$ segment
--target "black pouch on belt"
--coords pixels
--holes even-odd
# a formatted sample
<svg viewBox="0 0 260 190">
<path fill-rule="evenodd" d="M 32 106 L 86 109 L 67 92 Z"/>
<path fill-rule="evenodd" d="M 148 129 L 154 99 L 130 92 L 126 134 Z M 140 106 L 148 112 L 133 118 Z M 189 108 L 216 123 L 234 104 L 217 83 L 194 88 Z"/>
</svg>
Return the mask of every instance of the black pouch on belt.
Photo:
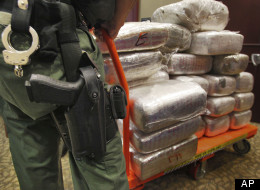
<svg viewBox="0 0 260 190">
<path fill-rule="evenodd" d="M 65 114 L 69 131 L 71 141 L 72 151 L 74 157 L 79 158 L 83 156 L 86 156 L 98 158 L 102 156 L 106 151 L 106 125 L 105 120 L 106 116 L 105 111 L 105 93 L 103 83 L 97 76 L 95 71 L 92 66 L 88 66 L 80 69 L 82 75 L 85 81 L 85 83 L 76 102 Z"/>
<path fill-rule="evenodd" d="M 127 113 L 126 109 L 127 103 L 127 99 L 125 91 L 120 85 L 115 85 L 111 87 L 109 91 L 110 97 L 111 106 L 112 114 L 115 120 L 116 119 L 123 119 L 125 118 Z"/>
</svg>

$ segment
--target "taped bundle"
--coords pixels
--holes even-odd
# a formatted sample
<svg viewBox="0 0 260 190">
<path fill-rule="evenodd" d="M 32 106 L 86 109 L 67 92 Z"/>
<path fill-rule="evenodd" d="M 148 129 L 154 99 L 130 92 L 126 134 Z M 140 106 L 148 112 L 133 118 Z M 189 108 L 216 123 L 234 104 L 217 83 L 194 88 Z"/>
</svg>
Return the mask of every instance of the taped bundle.
<svg viewBox="0 0 260 190">
<path fill-rule="evenodd" d="M 162 81 L 169 80 L 169 76 L 168 72 L 167 72 L 163 70 L 159 70 L 161 71 L 157 71 L 156 73 L 149 77 L 144 79 L 132 81 L 128 82 L 129 89 L 130 88 L 132 88 L 137 86 L 144 85 L 151 83 L 154 83 Z"/>
<path fill-rule="evenodd" d="M 168 66 L 169 74 L 174 75 L 179 75 L 192 74 L 197 75 L 204 74 L 210 71 L 212 67 L 212 57 L 210 56 L 202 56 L 189 54 L 179 53 L 171 53 L 169 56 Z"/>
<path fill-rule="evenodd" d="M 215 117 L 219 117 L 227 114 L 230 113 L 234 110 L 235 104 L 235 99 L 231 96 L 226 96 L 222 97 L 208 97 L 207 102 L 207 108 L 210 113 L 209 116 Z"/>
<path fill-rule="evenodd" d="M 197 115 L 201 115 L 205 111 L 207 95 L 205 91 L 199 85 L 195 83 L 185 82 L 173 80 L 158 82 L 154 84 L 149 84 L 145 86 L 139 86 L 134 88 L 130 90 L 130 99 L 133 100 L 133 104 L 132 108 L 130 112 L 132 119 L 137 128 L 144 132 L 152 132 L 169 126 L 180 121 L 186 120 Z"/>
<path fill-rule="evenodd" d="M 254 80 L 254 78 L 252 74 L 248 72 L 242 72 L 237 76 L 236 77 L 236 88 L 235 92 L 239 93 L 250 92 L 253 90 Z"/>
<path fill-rule="evenodd" d="M 167 27 L 169 32 L 168 33 L 168 38 L 165 44 L 161 47 L 159 49 L 162 53 L 181 52 L 189 49 L 191 44 L 191 35 L 190 31 L 183 27 L 178 25 L 172 24 L 168 26 L 161 26 L 163 27 Z"/>
<path fill-rule="evenodd" d="M 203 32 L 193 33 L 192 36 L 192 40 L 190 48 L 188 51 L 190 53 L 200 55 L 215 55 L 230 54 L 234 54 L 239 53 L 242 49 L 243 42 L 244 38 L 242 35 L 235 32 L 227 31 L 219 31 L 221 32 L 214 31 L 211 31 L 207 32 Z"/>
<path fill-rule="evenodd" d="M 132 153 L 131 159 L 133 170 L 138 177 L 139 179 L 144 180 L 166 170 L 167 169 L 175 166 L 191 158 L 195 155 L 197 150 L 198 139 L 195 134 L 188 139 L 177 144 L 161 150 L 148 154 L 144 154 L 136 152 L 134 149 L 130 150 Z"/>
<path fill-rule="evenodd" d="M 195 134 L 198 138 L 199 138 L 203 137 L 205 133 L 206 125 L 205 121 L 201 119 L 200 122 L 200 124 L 198 130 Z"/>
<path fill-rule="evenodd" d="M 235 103 L 236 101 L 234 111 L 243 111 L 251 109 L 252 105 L 253 107 L 254 101 L 254 94 L 251 92 L 247 92 L 249 93 L 234 93 L 233 96 L 235 99 Z"/>
<path fill-rule="evenodd" d="M 128 53 L 126 53 L 120 54 L 119 56 L 125 75 L 127 81 L 133 81 L 146 78 L 151 76 L 161 69 L 162 65 L 162 57 L 163 57 L 160 51 L 152 51 L 148 52 Z M 105 81 L 110 84 L 115 84 L 115 83 L 119 84 L 119 83 L 115 69 L 113 65 L 112 59 L 110 57 L 105 57 L 104 61 L 105 77 Z"/>
<path fill-rule="evenodd" d="M 212 73 L 216 74 L 229 75 L 235 75 L 240 73 L 246 70 L 247 66 L 248 66 L 249 58 L 247 55 L 243 54 L 237 54 L 233 55 L 225 55 L 215 56 L 213 60 L 213 62 Z"/>
<path fill-rule="evenodd" d="M 230 129 L 238 129 L 242 128 L 251 121 L 252 115 L 252 111 L 250 110 L 245 110 L 247 111 L 237 112 L 232 112 L 230 115 Z"/>
<path fill-rule="evenodd" d="M 223 115 L 225 116 L 218 117 L 216 118 L 205 116 L 203 118 L 206 123 L 205 137 L 206 136 L 210 137 L 215 136 L 224 133 L 229 129 L 230 121 L 230 119 L 228 115 Z"/>
<path fill-rule="evenodd" d="M 188 75 L 190 76 L 175 76 L 172 75 L 171 74 L 170 79 L 177 80 L 185 82 L 194 82 L 198 84 L 204 89 L 207 94 L 208 92 L 209 84 L 208 80 L 202 77 L 198 76 Z"/>
<path fill-rule="evenodd" d="M 224 96 L 232 94 L 235 91 L 236 87 L 236 80 L 234 77 L 228 76 L 210 75 L 204 75 L 201 77 L 203 77 L 208 80 L 209 84 L 209 88 L 208 93 L 209 96 Z"/>
<path fill-rule="evenodd" d="M 190 31 L 185 28 L 181 26 L 167 23 L 162 23 L 140 22 L 126 22 L 121 28 L 117 36 L 114 41 L 118 52 L 125 52 L 136 51 L 149 50 L 161 48 L 163 52 L 179 51 L 183 51 L 189 49 L 191 41 L 191 35 Z M 103 42 L 98 41 L 97 43 L 102 53 L 108 53 L 107 45 Z"/>
<path fill-rule="evenodd" d="M 215 31 L 219 31 L 223 30 L 226 26 L 228 22 L 229 18 L 229 12 L 227 6 L 220 2 L 213 0 L 185 0 L 183 1 L 164 6 L 159 8 L 153 13 L 152 18 L 152 22 L 170 23 L 177 24 L 181 25 L 187 28 L 192 32 L 201 31 L 211 30 Z"/>
<path fill-rule="evenodd" d="M 194 117 L 196 118 L 189 119 L 183 122 L 178 123 L 168 127 L 161 130 L 150 133 L 145 133 L 136 128 L 132 122 L 131 123 L 131 132 L 130 141 L 133 146 L 135 149 L 137 151 L 144 154 L 150 153 L 170 146 L 178 143 L 188 138 L 196 132 L 197 132 L 200 125 L 201 119 L 202 121 L 201 117 Z M 121 125 L 123 124 L 122 122 Z"/>
</svg>

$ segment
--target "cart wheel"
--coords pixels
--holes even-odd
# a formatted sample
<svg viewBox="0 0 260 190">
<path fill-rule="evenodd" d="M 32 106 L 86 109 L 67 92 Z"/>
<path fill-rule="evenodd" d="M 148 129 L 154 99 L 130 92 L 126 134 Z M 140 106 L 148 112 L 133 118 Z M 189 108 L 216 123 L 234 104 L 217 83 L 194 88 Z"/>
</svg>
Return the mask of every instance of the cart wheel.
<svg viewBox="0 0 260 190">
<path fill-rule="evenodd" d="M 205 161 L 201 163 L 199 162 L 198 161 L 194 167 L 193 165 L 190 171 L 191 176 L 196 180 L 198 180 L 204 178 L 204 177 L 206 173 L 206 169 L 207 161 Z"/>
<path fill-rule="evenodd" d="M 245 154 L 246 154 L 250 151 L 251 147 L 250 143 L 246 140 L 245 139 L 243 140 L 238 142 L 234 144 L 233 145 L 234 150 L 238 153 L 242 155 Z"/>
</svg>

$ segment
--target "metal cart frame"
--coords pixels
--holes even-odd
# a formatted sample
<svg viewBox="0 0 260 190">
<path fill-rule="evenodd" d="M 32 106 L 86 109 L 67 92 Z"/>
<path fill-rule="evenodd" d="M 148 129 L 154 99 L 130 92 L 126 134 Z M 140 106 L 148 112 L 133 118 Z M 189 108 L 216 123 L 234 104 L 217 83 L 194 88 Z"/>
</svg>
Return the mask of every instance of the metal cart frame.
<svg viewBox="0 0 260 190">
<path fill-rule="evenodd" d="M 196 179 L 202 178 L 206 172 L 206 168 L 207 160 L 213 157 L 215 152 L 219 151 L 232 144 L 236 152 L 240 154 L 246 154 L 250 149 L 250 144 L 246 139 L 252 138 L 257 132 L 257 127 L 253 125 L 249 124 L 241 129 L 235 130 L 230 130 L 225 133 L 219 135 L 214 137 L 203 137 L 198 140 L 197 152 L 195 156 L 190 159 L 179 164 L 169 168 L 162 172 L 148 179 L 143 181 L 138 178 L 130 168 L 130 174 L 128 177 L 129 185 L 130 189 L 139 190 L 143 189 L 144 185 L 148 182 L 167 174 L 187 165 L 192 163 L 196 163 L 191 171 L 191 175 Z"/>
</svg>

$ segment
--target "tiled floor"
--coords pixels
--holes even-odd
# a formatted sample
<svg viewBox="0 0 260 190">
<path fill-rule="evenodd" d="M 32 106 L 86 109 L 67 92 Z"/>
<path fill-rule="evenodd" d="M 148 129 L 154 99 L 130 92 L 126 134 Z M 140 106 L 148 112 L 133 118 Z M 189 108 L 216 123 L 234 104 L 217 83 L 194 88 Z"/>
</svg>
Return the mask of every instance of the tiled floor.
<svg viewBox="0 0 260 190">
<path fill-rule="evenodd" d="M 144 190 L 187 190 L 197 189 L 200 190 L 216 190 L 229 190 L 234 189 L 235 181 L 236 178 L 260 178 L 260 132 L 255 137 L 249 140 L 251 144 L 251 150 L 248 154 L 241 156 L 235 153 L 232 148 L 228 148 L 222 151 L 216 153 L 216 156 L 212 158 L 208 161 L 208 172 L 204 178 L 198 181 L 193 180 L 187 173 L 188 167 L 185 167 L 174 172 L 170 174 L 166 175 L 146 184 Z M 0 190 L 19 190 L 19 186 L 13 167 L 11 157 L 9 151 L 8 139 L 5 136 L 2 119 L 0 119 Z M 71 180 L 68 160 L 68 156 L 62 159 L 63 172 L 65 189 L 66 190 L 73 190 L 72 180 Z M 260 128 L 260 124 L 255 124 L 259 126 Z"/>
</svg>

